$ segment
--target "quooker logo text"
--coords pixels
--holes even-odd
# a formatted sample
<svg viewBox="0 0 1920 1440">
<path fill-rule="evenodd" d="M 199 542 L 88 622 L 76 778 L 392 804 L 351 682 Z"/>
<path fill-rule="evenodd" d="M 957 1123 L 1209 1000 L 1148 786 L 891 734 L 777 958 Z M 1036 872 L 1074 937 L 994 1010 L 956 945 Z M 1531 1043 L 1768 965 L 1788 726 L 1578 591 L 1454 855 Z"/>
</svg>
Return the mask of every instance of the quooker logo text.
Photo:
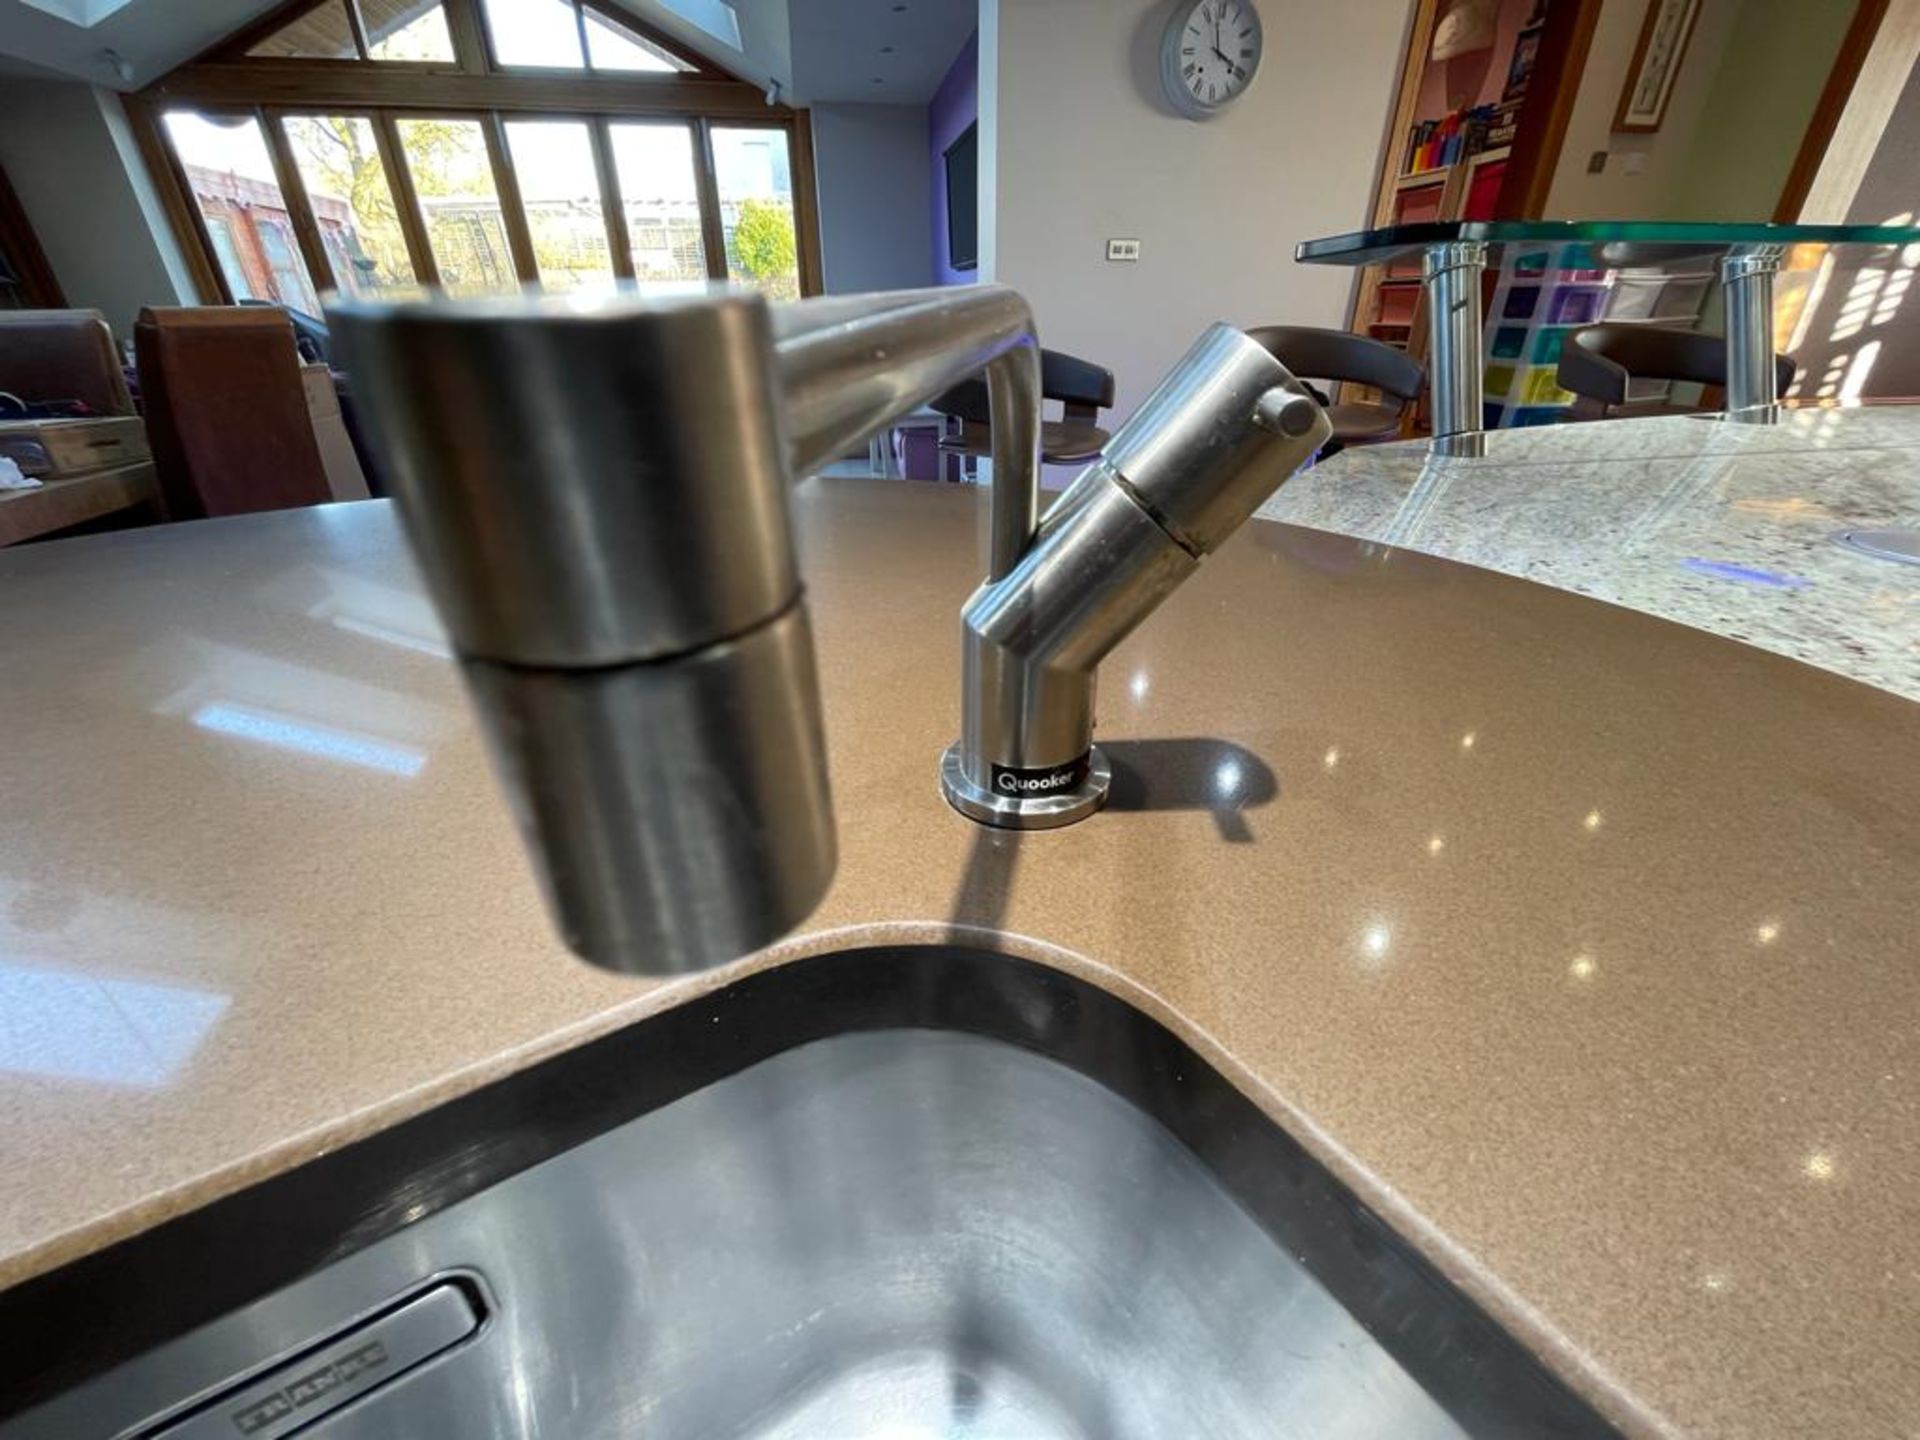
<svg viewBox="0 0 1920 1440">
<path fill-rule="evenodd" d="M 1043 776 L 1022 777 L 1009 773 L 1001 773 L 996 780 L 997 787 L 1004 793 L 1029 793 L 1050 791 L 1070 786 L 1075 778 L 1074 772 L 1069 769 L 1057 771 Z"/>
</svg>

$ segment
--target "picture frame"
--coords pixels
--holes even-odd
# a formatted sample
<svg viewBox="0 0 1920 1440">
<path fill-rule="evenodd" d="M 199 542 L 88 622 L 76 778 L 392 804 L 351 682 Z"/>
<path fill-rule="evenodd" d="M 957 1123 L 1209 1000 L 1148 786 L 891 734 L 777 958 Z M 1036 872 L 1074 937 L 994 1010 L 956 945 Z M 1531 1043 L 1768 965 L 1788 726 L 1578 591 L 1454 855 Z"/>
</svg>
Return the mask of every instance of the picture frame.
<svg viewBox="0 0 1920 1440">
<path fill-rule="evenodd" d="M 1611 127 L 1617 133 L 1653 133 L 1661 129 L 1672 92 L 1700 9 L 1700 0 L 1650 0 Z"/>
</svg>

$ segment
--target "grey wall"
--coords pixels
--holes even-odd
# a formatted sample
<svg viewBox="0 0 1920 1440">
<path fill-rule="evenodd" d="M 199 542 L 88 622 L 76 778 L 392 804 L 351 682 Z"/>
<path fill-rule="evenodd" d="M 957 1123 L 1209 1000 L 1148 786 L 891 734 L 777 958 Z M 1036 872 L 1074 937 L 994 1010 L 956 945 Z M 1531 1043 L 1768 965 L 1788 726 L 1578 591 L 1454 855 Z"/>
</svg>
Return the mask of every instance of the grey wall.
<svg viewBox="0 0 1920 1440">
<path fill-rule="evenodd" d="M 1740 24 L 1746 0 L 1702 0 L 1689 44 L 1674 82 L 1662 128 L 1656 133 L 1612 133 L 1612 122 L 1648 8 L 1644 0 L 1603 0 L 1544 212 L 1548 219 L 1706 219 L 1692 212 L 1685 182 L 1721 56 Z M 1595 151 L 1608 152 L 1604 169 L 1596 175 L 1586 168 Z"/>
<path fill-rule="evenodd" d="M 1117 416 L 1124 416 L 1209 323 L 1343 325 L 1353 272 L 1343 268 L 1298 265 L 1291 258 L 1296 241 L 1351 230 L 1367 215 L 1410 11 L 1408 0 L 1329 5 L 1322 0 L 1260 0 L 1266 44 L 1263 65 L 1246 95 L 1222 116 L 1200 124 L 1180 117 L 1162 97 L 1156 65 L 1169 7 L 1160 0 L 984 0 L 980 33 L 982 277 L 1015 286 L 1034 306 L 1042 343 L 1105 365 L 1116 373 Z M 1138 263 L 1106 261 L 1107 238 L 1138 238 L 1144 247 Z"/>
<path fill-rule="evenodd" d="M 927 109 L 921 105 L 817 104 L 811 109 L 820 218 L 823 278 L 829 294 L 924 286 L 934 283 L 927 225 L 931 205 L 927 150 Z"/>
<path fill-rule="evenodd" d="M 0 0 L 0 53 L 88 82 L 127 89 L 145 84 L 206 49 L 273 6 L 274 0 L 132 0 L 94 24 L 84 25 L 42 8 L 36 0 Z M 132 74 L 123 77 L 103 54 L 110 50 L 129 66 Z"/>
<path fill-rule="evenodd" d="M 193 303 L 191 281 L 130 133 L 118 94 L 80 83 L 20 79 L 0 85 L 0 158 L 71 306 L 101 309 L 121 340 L 129 338 L 140 306 Z"/>
<path fill-rule="evenodd" d="M 1717 61 L 1717 73 L 1703 107 L 1690 156 L 1667 208 L 1671 214 L 1688 219 L 1746 221 L 1771 219 L 1857 6 L 1844 0 L 1812 5 L 1805 0 L 1745 0 L 1737 23 Z"/>
<path fill-rule="evenodd" d="M 1603 0 L 1544 215 L 1555 219 L 1769 220 L 1855 7 L 1854 0 L 1703 0 L 1672 91 L 1662 128 L 1656 133 L 1613 133 L 1612 120 L 1648 8 L 1641 0 Z M 1604 169 L 1596 175 L 1586 168 L 1595 151 L 1608 153 Z"/>
</svg>

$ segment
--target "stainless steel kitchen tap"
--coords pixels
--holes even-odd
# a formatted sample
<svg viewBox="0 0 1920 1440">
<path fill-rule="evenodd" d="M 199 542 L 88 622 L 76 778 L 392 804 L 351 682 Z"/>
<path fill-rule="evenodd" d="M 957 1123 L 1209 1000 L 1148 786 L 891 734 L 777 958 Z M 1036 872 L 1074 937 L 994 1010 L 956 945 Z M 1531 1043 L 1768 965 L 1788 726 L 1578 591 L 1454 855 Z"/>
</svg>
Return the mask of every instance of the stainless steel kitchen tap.
<svg viewBox="0 0 1920 1440">
<path fill-rule="evenodd" d="M 1331 429 L 1325 413 L 1262 347 L 1234 327 L 1218 323 L 1206 332 L 1049 511 L 1013 570 L 988 579 L 963 611 L 962 734 L 942 759 L 943 793 L 960 812 L 987 824 L 1030 829 L 1060 827 L 1092 814 L 1106 800 L 1111 770 L 1093 742 L 1096 675 L 1099 662 L 1326 441 Z"/>
<path fill-rule="evenodd" d="M 988 580 L 965 608 L 961 737 L 941 765 L 944 793 L 962 813 L 991 824 L 1033 828 L 1065 824 L 1099 808 L 1109 775 L 1091 740 L 1097 663 L 1327 437 L 1326 417 L 1264 349 L 1224 324 L 1210 330 L 1042 521 L 1039 517 L 1039 364 L 1031 312 L 1012 290 L 980 286 L 769 304 L 738 289 L 665 299 L 629 294 L 335 304 L 328 309 L 409 535 L 560 928 L 575 951 L 605 968 L 653 974 L 710 968 L 772 941 L 814 909 L 833 875 L 835 848 L 817 678 L 788 511 L 788 486 L 961 379 L 986 371 L 994 443 Z"/>
</svg>

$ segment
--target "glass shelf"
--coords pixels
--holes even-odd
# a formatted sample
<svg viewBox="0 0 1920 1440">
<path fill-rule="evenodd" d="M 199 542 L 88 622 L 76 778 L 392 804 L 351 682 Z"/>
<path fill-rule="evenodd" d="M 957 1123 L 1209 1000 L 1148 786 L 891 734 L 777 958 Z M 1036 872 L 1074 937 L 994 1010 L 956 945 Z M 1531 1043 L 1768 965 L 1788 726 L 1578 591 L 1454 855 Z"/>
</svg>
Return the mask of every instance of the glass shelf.
<svg viewBox="0 0 1920 1440">
<path fill-rule="evenodd" d="M 1456 241 L 1477 241 L 1491 245 L 1581 242 L 1662 248 L 1667 259 L 1683 259 L 1681 252 L 1705 255 L 1747 246 L 1819 244 L 1829 245 L 1900 246 L 1920 243 L 1920 227 L 1907 226 L 1627 221 L 1474 221 L 1409 223 L 1303 241 L 1296 246 L 1295 259 L 1301 263 L 1363 265 L 1409 257 L 1435 245 Z M 1647 257 L 1622 263 L 1647 263 L 1656 257 Z"/>
</svg>

